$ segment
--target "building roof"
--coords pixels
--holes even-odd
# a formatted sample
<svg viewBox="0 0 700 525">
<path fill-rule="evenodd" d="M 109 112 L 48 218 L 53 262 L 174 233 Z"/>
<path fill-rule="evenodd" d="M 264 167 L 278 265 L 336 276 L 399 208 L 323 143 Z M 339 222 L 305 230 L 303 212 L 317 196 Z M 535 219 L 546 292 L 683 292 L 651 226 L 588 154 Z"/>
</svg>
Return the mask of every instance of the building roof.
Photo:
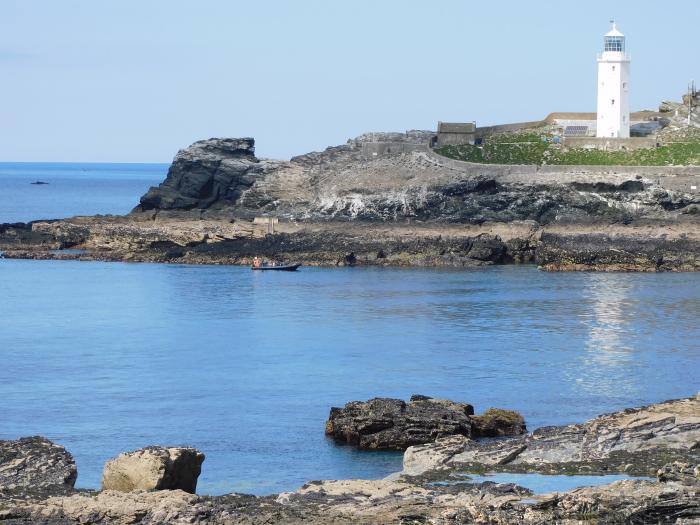
<svg viewBox="0 0 700 525">
<path fill-rule="evenodd" d="M 438 122 L 438 133 L 474 133 L 476 128 L 475 123 L 472 122 L 468 123 L 460 123 Z"/>
<path fill-rule="evenodd" d="M 624 34 L 620 32 L 617 28 L 616 24 L 613 20 L 612 25 L 612 29 L 607 33 L 603 36 L 610 37 L 624 37 Z"/>
</svg>

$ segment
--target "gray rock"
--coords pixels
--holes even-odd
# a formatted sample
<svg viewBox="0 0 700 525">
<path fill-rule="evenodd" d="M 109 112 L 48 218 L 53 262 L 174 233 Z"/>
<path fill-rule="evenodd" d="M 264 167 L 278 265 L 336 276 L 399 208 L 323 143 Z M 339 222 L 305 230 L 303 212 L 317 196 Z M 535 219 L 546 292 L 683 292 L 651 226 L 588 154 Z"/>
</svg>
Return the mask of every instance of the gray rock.
<svg viewBox="0 0 700 525">
<path fill-rule="evenodd" d="M 473 413 L 473 407 L 468 404 L 427 398 L 423 396 L 415 396 L 407 403 L 399 399 L 377 398 L 364 402 L 355 401 L 348 403 L 342 408 L 332 408 L 326 426 L 326 434 L 331 436 L 337 441 L 357 446 L 364 449 L 386 449 L 403 450 L 412 445 L 429 442 L 441 437 L 457 434 L 471 436 L 471 420 L 469 416 Z"/>
<path fill-rule="evenodd" d="M 205 458 L 204 454 L 192 448 L 177 448 L 148 447 L 131 452 L 123 453 L 116 458 L 107 462 L 104 468 L 102 482 L 102 489 L 129 492 L 136 490 L 173 490 L 177 489 L 192 493 L 196 491 L 197 479 L 201 471 L 201 466 Z"/>
<path fill-rule="evenodd" d="M 377 398 L 364 402 L 355 401 L 348 403 L 342 408 L 332 408 L 326 426 L 326 434 L 332 436 L 336 441 L 356 446 L 363 449 L 384 449 L 403 450 L 412 445 L 428 443 L 447 436 L 483 436 L 512 435 L 525 433 L 524 418 L 515 412 L 492 409 L 483 416 L 474 416 L 474 410 L 471 404 L 435 399 L 420 395 L 414 395 L 408 403 L 398 399 Z"/>
<path fill-rule="evenodd" d="M 288 162 L 257 159 L 253 154 L 253 139 L 210 139 L 197 142 L 177 154 L 163 183 L 145 194 L 135 211 L 205 210 L 207 217 L 225 216 L 248 217 L 264 214 L 290 220 L 346 221 L 351 220 L 391 222 L 410 220 L 479 224 L 486 222 L 536 221 L 540 225 L 563 220 L 589 221 L 593 218 L 614 221 L 673 214 L 700 202 L 691 192 L 671 196 L 654 174 L 664 168 L 601 167 L 593 166 L 583 168 L 486 165 L 469 164 L 455 169 L 450 160 L 429 151 L 414 151 L 368 158 L 362 154 L 362 146 L 373 141 L 424 143 L 430 132 L 410 132 L 405 134 L 370 133 L 350 140 L 347 144 L 294 157 Z M 472 258 L 479 259 L 478 249 Z"/>
<path fill-rule="evenodd" d="M 700 485 L 700 464 L 695 464 L 679 462 L 675 462 L 666 465 L 657 471 L 657 477 L 660 482 L 677 482 L 686 485 Z"/>
<path fill-rule="evenodd" d="M 177 209 L 208 208 L 215 203 L 224 204 L 234 204 L 243 191 L 250 187 L 256 179 L 256 169 L 261 162 L 254 156 L 254 138 L 223 139 L 213 138 L 196 142 L 186 149 L 179 151 L 169 169 L 166 179 L 160 186 L 151 188 L 141 199 L 138 210 L 143 211 L 154 209 Z"/>
<path fill-rule="evenodd" d="M 639 408 L 603 415 L 582 424 L 539 428 L 527 436 L 490 442 L 482 442 L 471 440 L 439 440 L 435 443 L 409 448 L 404 455 L 404 471 L 412 475 L 448 468 L 474 470 L 493 469 L 503 471 L 524 472 L 529 471 L 555 473 L 626 472 L 639 475 L 655 475 L 657 470 L 671 459 L 693 461 L 700 446 L 700 400 L 694 398 L 675 400 Z"/>
<path fill-rule="evenodd" d="M 17 489 L 21 488 L 40 489 L 58 489 L 73 488 L 77 478 L 77 470 L 75 462 L 71 454 L 63 447 L 54 443 L 43 437 L 36 436 L 7 441 L 0 441 L 0 489 Z"/>
</svg>

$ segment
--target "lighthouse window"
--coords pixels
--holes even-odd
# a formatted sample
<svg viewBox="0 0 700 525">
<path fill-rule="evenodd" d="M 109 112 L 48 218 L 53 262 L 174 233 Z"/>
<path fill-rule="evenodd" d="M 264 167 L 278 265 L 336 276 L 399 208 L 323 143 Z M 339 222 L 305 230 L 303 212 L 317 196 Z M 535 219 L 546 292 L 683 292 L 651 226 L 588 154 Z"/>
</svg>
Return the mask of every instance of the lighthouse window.
<svg viewBox="0 0 700 525">
<path fill-rule="evenodd" d="M 604 50 L 607 51 L 620 52 L 624 51 L 624 37 L 614 36 L 605 37 L 604 46 Z"/>
<path fill-rule="evenodd" d="M 616 104 L 615 103 L 615 99 L 612 99 L 611 102 L 612 105 Z"/>
<path fill-rule="evenodd" d="M 615 71 L 615 67 L 613 64 L 612 69 L 612 71 Z"/>
</svg>

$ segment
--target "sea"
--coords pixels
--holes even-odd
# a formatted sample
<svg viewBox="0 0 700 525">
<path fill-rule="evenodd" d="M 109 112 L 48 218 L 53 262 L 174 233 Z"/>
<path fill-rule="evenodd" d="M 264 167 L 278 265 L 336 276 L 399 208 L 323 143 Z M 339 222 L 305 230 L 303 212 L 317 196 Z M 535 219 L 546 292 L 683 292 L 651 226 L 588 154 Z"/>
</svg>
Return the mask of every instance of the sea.
<svg viewBox="0 0 700 525">
<path fill-rule="evenodd" d="M 311 479 L 381 478 L 401 469 L 401 453 L 359 451 L 335 444 L 324 435 L 324 423 L 331 407 L 380 396 L 404 398 L 420 394 L 472 403 L 478 412 L 494 407 L 519 410 L 530 428 L 579 422 L 603 413 L 696 394 L 700 385 L 700 273 L 545 273 L 530 265 L 489 267 L 484 269 L 302 268 L 297 272 L 252 272 L 245 267 L 193 265 L 0 259 L 0 440 L 40 434 L 65 446 L 76 457 L 79 487 L 98 488 L 103 464 L 118 453 L 149 445 L 194 446 L 206 454 L 197 490 L 204 494 L 244 493 L 265 494 L 293 490 Z M 0 164 L 0 223 L 88 214 L 127 213 L 149 187 L 164 179 L 166 165 L 82 164 Z M 546 487 L 569 487 L 572 483 L 550 479 Z M 48 185 L 30 185 L 39 179 Z"/>
</svg>

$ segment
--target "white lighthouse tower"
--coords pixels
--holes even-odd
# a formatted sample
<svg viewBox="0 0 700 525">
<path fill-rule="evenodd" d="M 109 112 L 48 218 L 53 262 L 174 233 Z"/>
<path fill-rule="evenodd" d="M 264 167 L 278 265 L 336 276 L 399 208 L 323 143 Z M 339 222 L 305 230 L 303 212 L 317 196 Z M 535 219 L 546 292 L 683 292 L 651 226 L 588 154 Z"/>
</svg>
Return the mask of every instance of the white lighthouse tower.
<svg viewBox="0 0 700 525">
<path fill-rule="evenodd" d="M 598 55 L 598 89 L 597 112 L 597 137 L 629 138 L 630 134 L 629 93 L 630 65 L 630 58 L 625 49 L 625 36 L 616 28 L 616 24 L 612 20 L 612 29 L 604 37 L 604 52 Z"/>
</svg>

